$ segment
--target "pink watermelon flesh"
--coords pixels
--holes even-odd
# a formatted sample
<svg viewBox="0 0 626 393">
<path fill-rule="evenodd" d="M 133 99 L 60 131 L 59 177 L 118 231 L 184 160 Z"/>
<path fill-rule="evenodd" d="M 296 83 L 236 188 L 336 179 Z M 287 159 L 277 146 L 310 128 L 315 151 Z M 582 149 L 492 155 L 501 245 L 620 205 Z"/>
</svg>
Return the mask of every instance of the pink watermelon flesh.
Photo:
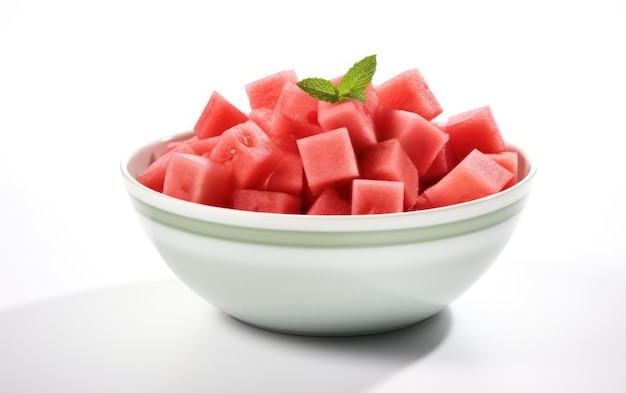
<svg viewBox="0 0 626 393">
<path fill-rule="evenodd" d="M 418 114 L 427 120 L 431 120 L 443 112 L 443 109 L 434 95 L 420 72 L 416 69 L 411 69 L 396 76 L 375 87 L 379 104 L 384 107 L 413 112 Z"/>
<path fill-rule="evenodd" d="M 276 111 L 274 111 L 272 118 L 272 122 L 267 132 L 273 141 L 284 151 L 298 152 L 296 141 L 302 138 L 320 133 L 322 132 L 319 125 L 308 127 L 296 123 Z"/>
<path fill-rule="evenodd" d="M 501 190 L 513 178 L 514 174 L 485 154 L 475 149 L 437 183 L 426 189 L 423 193 L 433 207 L 440 207 L 473 200 L 493 194 Z"/>
<path fill-rule="evenodd" d="M 326 187 L 320 194 L 311 205 L 306 214 L 313 215 L 347 215 L 351 214 L 351 202 L 347 199 L 343 198 L 335 188 L 331 187 Z"/>
<path fill-rule="evenodd" d="M 198 203 L 223 207 L 227 206 L 227 202 L 232 191 L 231 185 L 232 171 L 231 167 L 213 162 L 207 158 L 192 154 L 178 153 L 174 152 L 169 160 L 164 180 L 163 193 L 166 195 L 185 200 Z"/>
<path fill-rule="evenodd" d="M 286 70 L 265 77 L 245 85 L 245 89 L 248 97 L 251 110 L 262 108 L 274 109 L 282 90 L 283 86 L 288 82 L 295 83 L 299 81 L 295 71 L 291 70 Z"/>
<path fill-rule="evenodd" d="M 371 83 L 365 90 L 364 92 L 366 96 L 365 108 L 367 113 L 374 119 L 376 115 L 380 104 L 378 95 L 374 86 Z"/>
<path fill-rule="evenodd" d="M 429 209 L 434 207 L 429 201 L 427 197 L 423 193 L 417 196 L 416 202 L 412 209 L 413 210 L 422 210 Z"/>
<path fill-rule="evenodd" d="M 168 153 L 176 148 L 184 142 L 185 141 L 171 141 L 173 142 L 168 142 L 165 147 L 162 154 L 164 155 Z M 197 139 L 197 137 L 193 137 L 196 139 Z"/>
<path fill-rule="evenodd" d="M 402 212 L 404 204 L 404 186 L 402 182 L 381 180 L 359 179 L 355 179 L 352 183 L 352 191 L 351 214 L 378 214 Z"/>
<path fill-rule="evenodd" d="M 456 159 L 449 148 L 446 143 L 442 148 L 427 171 L 419 178 L 424 187 L 427 187 L 437 182 L 454 167 L 457 163 Z"/>
<path fill-rule="evenodd" d="M 183 142 L 185 144 L 192 149 L 194 154 L 202 156 L 203 155 L 208 157 L 208 156 L 212 150 L 217 144 L 221 136 L 214 136 L 208 138 L 200 139 L 196 137 L 193 137 Z"/>
<path fill-rule="evenodd" d="M 296 124 L 306 129 L 312 129 L 314 133 L 319 132 L 319 125 L 317 121 L 318 100 L 309 95 L 292 82 L 288 82 L 284 85 L 275 107 L 275 110 L 283 116 L 291 120 Z"/>
<path fill-rule="evenodd" d="M 248 116 L 216 91 L 213 92 L 193 130 L 197 136 L 201 139 L 219 135 L 227 129 L 237 124 L 242 123 L 248 120 Z"/>
<path fill-rule="evenodd" d="M 519 170 L 519 157 L 517 152 L 509 151 L 504 151 L 500 153 L 492 153 L 487 155 L 495 161 L 514 174 L 513 178 L 503 187 L 504 190 L 516 184 L 517 182 Z"/>
<path fill-rule="evenodd" d="M 273 109 L 265 108 L 258 108 L 250 111 L 249 116 L 250 120 L 254 121 L 266 134 L 270 135 L 271 130 L 273 125 L 274 113 Z"/>
<path fill-rule="evenodd" d="M 419 178 L 417 169 L 405 151 L 398 139 L 393 138 L 379 143 L 364 151 L 359 158 L 359 166 L 361 177 L 367 179 L 401 181 L 404 185 L 404 208 L 408 210 L 414 206 L 418 195 L 419 185 Z"/>
<path fill-rule="evenodd" d="M 317 119 L 318 109 L 318 100 L 310 96 L 298 87 L 295 83 L 288 82 L 284 85 L 274 110 L 271 127 L 268 131 L 268 135 L 273 139 L 278 146 L 285 150 L 297 151 L 296 140 L 305 137 L 317 134 L 322 131 Z"/>
<path fill-rule="evenodd" d="M 376 120 L 380 141 L 394 138 L 398 139 L 415 165 L 420 176 L 426 172 L 448 140 L 448 135 L 433 123 L 425 119 L 421 116 L 415 113 L 402 110 L 380 108 Z"/>
<path fill-rule="evenodd" d="M 175 142 L 174 145 L 168 144 L 169 149 L 148 166 L 137 178 L 138 182 L 151 189 L 158 192 L 163 192 L 163 188 L 166 171 L 171 155 L 176 152 L 193 154 L 193 149 L 187 145 L 180 142 Z"/>
<path fill-rule="evenodd" d="M 257 124 L 250 120 L 246 122 L 236 125 L 225 131 L 216 145 L 212 150 L 209 157 L 213 161 L 224 164 L 232 165 L 235 188 L 250 188 L 265 180 L 282 158 L 284 154 L 263 131 Z"/>
<path fill-rule="evenodd" d="M 302 161 L 306 180 L 311 192 L 315 195 L 319 194 L 324 188 L 338 183 L 345 182 L 358 177 L 359 173 L 356 157 L 350 139 L 348 130 L 344 127 L 307 137 L 297 140 L 297 145 Z"/>
<path fill-rule="evenodd" d="M 351 181 L 341 182 L 324 188 L 321 192 L 313 193 L 308 183 L 305 178 L 302 191 L 301 196 L 303 200 L 303 211 L 305 212 L 309 210 L 313 204 L 318 198 L 325 190 L 327 188 L 333 188 L 340 198 L 345 200 L 350 201 L 351 189 Z"/>
<path fill-rule="evenodd" d="M 356 100 L 348 100 L 338 103 L 331 103 L 320 101 L 318 105 L 318 121 L 323 131 L 333 130 L 342 127 L 346 127 L 350 135 L 352 144 L 356 152 L 358 152 L 377 143 L 377 138 L 373 119 L 366 111 L 364 104 Z"/>
<path fill-rule="evenodd" d="M 298 197 L 287 193 L 250 189 L 237 189 L 233 191 L 233 209 L 261 212 L 293 214 L 297 214 L 301 213 L 302 200 Z"/>
<path fill-rule="evenodd" d="M 449 145 L 458 162 L 461 160 L 475 148 L 486 154 L 503 152 L 505 146 L 505 142 L 491 110 L 489 106 L 483 106 L 472 110 L 456 114 L 450 117 L 445 126 L 446 131 L 449 136 Z"/>
<path fill-rule="evenodd" d="M 270 175 L 262 188 L 263 190 L 283 192 L 297 196 L 301 194 L 304 180 L 304 176 L 302 162 L 299 155 L 294 152 L 286 152 L 273 171 Z"/>
</svg>

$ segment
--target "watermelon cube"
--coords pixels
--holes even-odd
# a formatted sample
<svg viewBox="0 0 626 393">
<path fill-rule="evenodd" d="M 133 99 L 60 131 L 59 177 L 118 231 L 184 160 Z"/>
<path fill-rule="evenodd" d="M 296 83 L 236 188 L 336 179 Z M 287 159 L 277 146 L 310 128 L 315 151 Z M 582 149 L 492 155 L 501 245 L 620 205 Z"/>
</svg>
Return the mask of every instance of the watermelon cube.
<svg viewBox="0 0 626 393">
<path fill-rule="evenodd" d="M 219 135 L 227 129 L 237 124 L 242 123 L 248 120 L 248 116 L 220 94 L 214 90 L 206 105 L 193 129 L 196 135 L 201 139 Z"/>
<path fill-rule="evenodd" d="M 268 131 L 268 135 L 273 139 L 278 146 L 285 150 L 297 151 L 296 140 L 305 137 L 317 134 L 322 131 L 317 119 L 318 111 L 318 100 L 310 96 L 294 83 L 289 81 L 284 85 L 274 109 L 271 128 Z"/>
<path fill-rule="evenodd" d="M 517 181 L 519 170 L 519 157 L 517 152 L 509 151 L 504 151 L 500 153 L 492 153 L 487 155 L 495 161 L 514 174 L 513 178 L 502 188 L 504 189 L 509 188 L 517 183 Z"/>
<path fill-rule="evenodd" d="M 428 209 L 433 207 L 426 196 L 423 193 L 419 195 L 418 196 L 415 204 L 411 210 L 415 211 Z"/>
<path fill-rule="evenodd" d="M 455 157 L 446 143 L 442 148 L 427 171 L 420 177 L 420 182 L 425 186 L 432 185 L 438 181 L 454 167 L 458 163 Z"/>
<path fill-rule="evenodd" d="M 379 143 L 364 151 L 359 158 L 359 166 L 361 178 L 381 180 L 401 181 L 404 185 L 404 209 L 410 209 L 415 205 L 418 194 L 419 186 L 419 181 L 418 172 L 414 164 L 405 151 L 398 139 L 394 138 Z"/>
<path fill-rule="evenodd" d="M 208 158 L 219 163 L 232 165 L 235 188 L 251 188 L 266 179 L 282 158 L 284 154 L 263 131 L 257 124 L 249 120 L 243 123 L 234 126 L 223 132 Z"/>
<path fill-rule="evenodd" d="M 420 72 L 416 69 L 412 69 L 395 76 L 379 85 L 375 87 L 378 98 L 379 104 L 384 107 L 413 112 L 418 114 L 427 120 L 431 120 L 443 112 L 443 109 L 434 95 Z"/>
<path fill-rule="evenodd" d="M 201 139 L 193 137 L 183 142 L 192 149 L 194 154 L 202 156 L 203 155 L 208 156 L 219 140 L 220 136 L 215 136 L 207 138 Z"/>
<path fill-rule="evenodd" d="M 267 108 L 258 108 L 250 111 L 248 117 L 249 115 L 250 120 L 254 121 L 266 134 L 270 135 L 270 133 L 272 126 L 274 114 L 274 110 Z"/>
<path fill-rule="evenodd" d="M 322 101 L 318 102 L 318 121 L 321 127 L 322 131 L 328 131 L 342 127 L 346 127 L 349 133 L 355 151 L 358 152 L 377 143 L 377 138 L 373 118 L 367 113 L 364 104 L 356 100 L 348 100 L 338 103 L 330 103 Z"/>
<path fill-rule="evenodd" d="M 207 158 L 191 154 L 180 153 L 174 152 L 169 160 L 165 176 L 163 190 L 163 194 L 177 198 L 193 202 L 223 207 L 227 206 L 227 202 L 232 190 L 231 184 L 232 174 L 232 168 L 225 165 L 216 163 Z"/>
<path fill-rule="evenodd" d="M 380 108 L 376 120 L 376 124 L 378 133 L 378 137 L 381 141 L 394 138 L 398 139 L 415 165 L 421 177 L 426 172 L 448 140 L 448 135 L 435 124 L 427 120 L 418 114 L 408 111 L 384 108 Z"/>
<path fill-rule="evenodd" d="M 402 212 L 404 204 L 404 186 L 403 182 L 382 180 L 360 179 L 355 179 L 352 184 L 351 214 L 378 214 Z"/>
<path fill-rule="evenodd" d="M 352 146 L 348 130 L 344 127 L 325 132 L 297 140 L 297 146 L 302 160 L 306 181 L 313 195 L 317 195 L 326 187 L 351 180 L 358 177 L 359 173 L 356 156 Z"/>
<path fill-rule="evenodd" d="M 473 200 L 493 194 L 502 190 L 507 183 L 514 177 L 514 174 L 485 154 L 475 149 L 438 182 L 426 189 L 423 193 L 433 207 L 440 207 Z"/>
<path fill-rule="evenodd" d="M 351 215 L 351 204 L 350 200 L 343 198 L 337 190 L 333 187 L 326 187 L 319 195 L 310 206 L 306 213 L 310 215 Z"/>
<path fill-rule="evenodd" d="M 278 163 L 271 174 L 269 176 L 261 189 L 271 191 L 277 191 L 299 196 L 301 193 L 303 188 L 304 176 L 303 168 L 301 159 L 298 153 L 292 152 L 286 152 L 283 157 Z"/>
<path fill-rule="evenodd" d="M 285 70 L 265 77 L 245 85 L 245 89 L 248 97 L 251 110 L 262 108 L 274 109 L 282 90 L 283 86 L 288 82 L 297 83 L 298 79 L 295 70 Z"/>
<path fill-rule="evenodd" d="M 167 143 L 162 153 L 162 155 L 164 155 L 168 153 L 178 147 L 184 142 L 186 142 L 192 140 L 197 140 L 197 136 L 194 136 L 185 141 L 172 141 Z"/>
<path fill-rule="evenodd" d="M 323 190 L 314 194 L 311 189 L 306 180 L 303 185 L 301 196 L 303 200 L 303 211 L 305 212 L 309 210 L 313 204 L 324 191 L 328 188 L 333 188 L 340 198 L 349 201 L 351 192 L 351 181 L 341 182 L 337 184 L 327 187 Z"/>
<path fill-rule="evenodd" d="M 301 213 L 302 200 L 298 197 L 290 194 L 279 192 L 251 189 L 235 189 L 233 192 L 233 209 L 263 212 L 293 214 L 297 214 Z"/>
<path fill-rule="evenodd" d="M 456 157 L 457 161 L 461 160 L 475 148 L 486 154 L 503 152 L 505 146 L 505 142 L 491 110 L 489 106 L 483 106 L 465 112 L 459 113 L 449 117 L 445 126 L 446 131 L 449 136 L 449 145 L 453 153 Z"/>
<path fill-rule="evenodd" d="M 379 98 L 374 85 L 370 84 L 365 90 L 364 92 L 366 96 L 365 108 L 367 113 L 373 118 L 375 117 L 377 112 L 380 105 Z"/>
<path fill-rule="evenodd" d="M 179 142 L 173 142 L 168 144 L 164 153 L 153 161 L 137 178 L 138 182 L 151 189 L 158 192 L 163 192 L 163 188 L 166 171 L 172 154 L 176 152 L 194 154 L 193 149 L 181 141 Z"/>
</svg>

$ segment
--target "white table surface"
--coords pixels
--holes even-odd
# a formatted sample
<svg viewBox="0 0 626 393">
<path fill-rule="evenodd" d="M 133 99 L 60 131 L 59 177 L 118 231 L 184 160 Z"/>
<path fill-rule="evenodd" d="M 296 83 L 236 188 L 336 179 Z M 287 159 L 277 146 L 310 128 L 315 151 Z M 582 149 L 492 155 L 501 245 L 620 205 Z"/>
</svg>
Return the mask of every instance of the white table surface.
<svg viewBox="0 0 626 393">
<path fill-rule="evenodd" d="M 529 1 L 515 5 L 495 1 L 415 3 L 409 13 L 404 2 L 300 2 L 173 2 L 109 1 L 96 4 L 65 0 L 55 2 L 4 0 L 0 10 L 0 392 L 242 392 L 626 392 L 626 279 L 624 114 L 626 110 L 626 6 L 617 1 Z M 299 337 L 262 331 L 231 319 L 197 297 L 174 278 L 142 232 L 122 186 L 118 166 L 122 155 L 145 141 L 191 128 L 213 89 L 244 107 L 243 84 L 282 69 L 295 69 L 300 76 L 334 77 L 361 57 L 378 53 L 377 83 L 409 68 L 420 68 L 448 114 L 490 103 L 506 139 L 524 147 L 539 163 L 540 169 L 531 200 L 514 237 L 491 269 L 472 288 L 440 314 L 416 326 L 388 334 L 348 338 Z M 351 24 L 338 23 L 349 15 Z"/>
</svg>

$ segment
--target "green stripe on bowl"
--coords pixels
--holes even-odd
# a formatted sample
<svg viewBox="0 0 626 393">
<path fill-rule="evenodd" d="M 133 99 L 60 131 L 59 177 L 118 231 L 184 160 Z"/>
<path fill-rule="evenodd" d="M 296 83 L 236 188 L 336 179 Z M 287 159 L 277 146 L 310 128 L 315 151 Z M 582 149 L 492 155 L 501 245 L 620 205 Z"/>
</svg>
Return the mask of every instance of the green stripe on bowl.
<svg viewBox="0 0 626 393">
<path fill-rule="evenodd" d="M 294 231 L 270 229 L 262 229 L 224 224 L 204 221 L 169 212 L 147 204 L 132 196 L 132 202 L 139 213 L 156 222 L 179 230 L 198 235 L 238 242 L 293 247 L 320 247 L 331 248 L 380 246 L 415 243 L 443 239 L 467 234 L 494 226 L 511 218 L 523 210 L 526 196 L 503 208 L 474 218 L 432 226 L 393 230 L 369 231 L 350 231 L 332 232 Z"/>
</svg>

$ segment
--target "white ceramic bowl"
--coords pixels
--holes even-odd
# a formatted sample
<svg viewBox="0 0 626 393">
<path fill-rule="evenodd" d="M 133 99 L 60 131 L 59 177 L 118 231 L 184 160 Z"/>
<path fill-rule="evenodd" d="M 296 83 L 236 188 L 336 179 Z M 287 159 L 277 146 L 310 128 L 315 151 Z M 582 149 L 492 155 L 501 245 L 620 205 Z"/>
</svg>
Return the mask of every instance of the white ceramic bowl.
<svg viewBox="0 0 626 393">
<path fill-rule="evenodd" d="M 237 319 L 265 329 L 304 335 L 357 335 L 388 331 L 410 326 L 439 312 L 473 285 L 496 259 L 513 233 L 530 191 L 536 168 L 523 152 L 511 146 L 520 153 L 520 180 L 517 185 L 495 195 L 458 205 L 407 213 L 353 216 L 309 216 L 250 212 L 195 204 L 163 195 L 141 185 L 135 179 L 163 149 L 167 142 L 190 137 L 190 132 L 156 141 L 138 149 L 122 161 L 121 168 L 124 183 L 143 228 L 168 266 L 184 284 L 214 306 Z"/>
</svg>

